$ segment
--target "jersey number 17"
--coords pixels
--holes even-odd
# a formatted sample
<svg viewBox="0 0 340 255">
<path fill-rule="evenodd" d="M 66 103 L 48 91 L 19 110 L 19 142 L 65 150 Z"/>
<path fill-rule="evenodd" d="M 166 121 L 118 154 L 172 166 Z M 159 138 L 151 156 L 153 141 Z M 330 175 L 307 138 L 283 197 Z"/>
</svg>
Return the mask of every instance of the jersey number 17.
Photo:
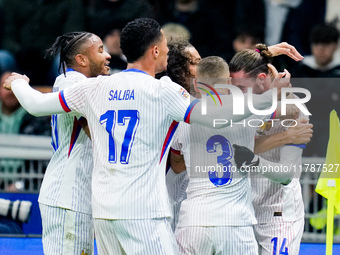
<svg viewBox="0 0 340 255">
<path fill-rule="evenodd" d="M 127 127 L 121 149 L 120 163 L 124 164 L 128 164 L 131 150 L 133 143 L 136 131 L 139 124 L 139 112 L 136 110 L 118 110 L 117 112 L 114 110 L 109 110 L 101 116 L 100 119 L 100 125 L 106 124 L 106 130 L 109 134 L 109 150 L 108 161 L 113 164 L 117 163 L 117 155 L 116 144 L 114 140 L 114 133 L 116 125 L 123 126 L 127 125 Z"/>
</svg>

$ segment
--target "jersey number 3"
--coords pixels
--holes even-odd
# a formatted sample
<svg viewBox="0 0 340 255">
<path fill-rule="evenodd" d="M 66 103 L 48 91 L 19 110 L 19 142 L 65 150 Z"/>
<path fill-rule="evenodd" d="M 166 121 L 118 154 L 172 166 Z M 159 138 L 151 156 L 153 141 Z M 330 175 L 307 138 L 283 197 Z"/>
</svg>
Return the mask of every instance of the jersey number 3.
<svg viewBox="0 0 340 255">
<path fill-rule="evenodd" d="M 133 143 L 135 135 L 139 122 L 139 112 L 136 110 L 118 110 L 117 112 L 114 110 L 109 110 L 101 116 L 100 119 L 100 125 L 106 124 L 106 130 L 109 134 L 109 150 L 108 161 L 114 165 L 117 161 L 117 154 L 116 145 L 114 139 L 114 134 L 116 123 L 120 126 L 125 126 L 127 121 L 128 121 L 127 127 L 122 145 L 120 159 L 120 163 L 124 164 L 128 164 L 131 150 Z"/>
<path fill-rule="evenodd" d="M 206 149 L 208 153 L 216 153 L 216 148 L 219 144 L 222 148 L 222 155 L 218 156 L 217 157 L 217 161 L 218 165 L 220 165 L 223 171 L 223 176 L 221 177 L 218 176 L 219 171 L 210 171 L 208 172 L 210 181 L 216 186 L 229 185 L 232 180 L 232 173 L 229 168 L 233 165 L 230 161 L 233 155 L 233 151 L 230 143 L 224 136 L 218 135 L 216 135 L 209 138 L 206 144 Z"/>
</svg>

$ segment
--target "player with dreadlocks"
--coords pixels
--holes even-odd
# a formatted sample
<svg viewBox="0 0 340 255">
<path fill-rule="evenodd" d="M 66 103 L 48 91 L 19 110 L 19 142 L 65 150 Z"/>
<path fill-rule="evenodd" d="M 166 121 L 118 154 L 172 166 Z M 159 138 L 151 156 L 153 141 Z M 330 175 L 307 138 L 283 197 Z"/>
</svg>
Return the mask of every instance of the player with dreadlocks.
<svg viewBox="0 0 340 255">
<path fill-rule="evenodd" d="M 91 202 L 91 179 L 93 167 L 91 141 L 82 128 L 87 124 L 86 119 L 78 115 L 72 115 L 64 114 L 52 115 L 51 121 L 52 133 L 52 144 L 54 152 L 46 171 L 41 188 L 39 198 L 39 203 L 42 219 L 43 233 L 42 238 L 44 254 L 93 254 L 94 236 Z M 60 52 L 60 60 L 59 71 L 62 67 L 62 74 L 57 77 L 53 87 L 54 92 L 61 91 L 79 81 L 92 77 L 109 74 L 109 62 L 110 56 L 103 48 L 103 44 L 100 38 L 92 33 L 82 32 L 71 32 L 58 37 L 51 48 L 47 50 L 46 56 L 52 57 Z"/>
</svg>

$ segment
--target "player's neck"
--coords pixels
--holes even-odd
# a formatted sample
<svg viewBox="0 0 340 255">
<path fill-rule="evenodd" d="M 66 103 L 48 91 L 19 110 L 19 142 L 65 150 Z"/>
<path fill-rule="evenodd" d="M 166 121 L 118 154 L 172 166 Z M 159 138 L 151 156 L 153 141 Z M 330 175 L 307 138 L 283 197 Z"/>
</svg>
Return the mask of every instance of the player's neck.
<svg viewBox="0 0 340 255">
<path fill-rule="evenodd" d="M 155 70 L 154 66 L 150 65 L 145 62 L 138 61 L 133 63 L 128 63 L 127 68 L 128 69 L 137 69 L 145 72 L 153 77 L 155 77 Z"/>
<path fill-rule="evenodd" d="M 76 71 L 83 74 L 88 78 L 93 77 L 91 76 L 91 72 L 90 68 L 81 66 L 80 65 L 76 65 L 71 67 L 69 68 L 71 68 L 75 71 Z"/>
</svg>

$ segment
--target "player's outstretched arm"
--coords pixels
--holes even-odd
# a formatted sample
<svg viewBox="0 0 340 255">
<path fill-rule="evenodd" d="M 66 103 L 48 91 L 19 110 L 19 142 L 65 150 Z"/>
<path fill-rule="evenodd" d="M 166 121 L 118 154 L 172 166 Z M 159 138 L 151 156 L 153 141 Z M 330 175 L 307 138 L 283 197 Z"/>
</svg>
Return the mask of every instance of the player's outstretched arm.
<svg viewBox="0 0 340 255">
<path fill-rule="evenodd" d="M 283 147 L 285 148 L 280 154 L 281 161 L 279 163 L 271 162 L 260 157 L 254 154 L 251 150 L 244 146 L 241 146 L 234 144 L 234 156 L 235 162 L 238 168 L 242 170 L 246 170 L 252 167 L 259 167 L 259 173 L 265 177 L 271 180 L 285 185 L 290 183 L 293 178 L 297 175 L 298 167 L 301 163 L 301 159 L 302 149 L 291 145 L 289 149 L 287 145 Z M 292 155 L 290 154 L 293 149 L 299 151 L 293 151 Z M 289 155 L 293 156 L 293 158 L 289 156 Z"/>
<path fill-rule="evenodd" d="M 269 46 L 268 45 L 268 49 L 274 56 L 283 55 L 283 54 L 288 56 L 296 61 L 301 61 L 303 58 L 303 56 L 297 51 L 295 47 L 285 42 L 281 42 L 281 43 L 275 45 Z"/>
<path fill-rule="evenodd" d="M 305 144 L 310 142 L 313 135 L 313 131 L 312 129 L 313 125 L 309 123 L 307 119 L 297 119 L 297 125 L 293 127 L 289 127 L 288 130 L 276 134 L 270 135 L 257 136 L 255 142 L 255 146 L 254 151 L 255 155 L 275 148 L 281 146 L 288 144 Z"/>
<path fill-rule="evenodd" d="M 25 76 L 17 73 L 12 73 L 6 80 L 4 84 L 5 88 L 12 90 L 22 107 L 26 109 L 30 114 L 38 117 L 41 116 L 45 116 L 54 114 L 65 113 L 60 103 L 59 98 L 59 93 L 42 93 L 32 88 L 28 83 L 29 79 Z"/>
</svg>

